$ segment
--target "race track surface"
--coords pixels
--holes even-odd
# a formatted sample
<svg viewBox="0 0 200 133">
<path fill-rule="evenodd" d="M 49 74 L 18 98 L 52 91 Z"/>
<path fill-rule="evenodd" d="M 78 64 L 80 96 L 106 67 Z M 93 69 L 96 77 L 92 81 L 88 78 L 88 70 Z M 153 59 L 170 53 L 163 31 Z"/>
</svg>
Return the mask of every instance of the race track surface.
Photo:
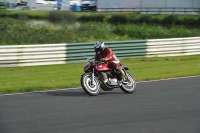
<svg viewBox="0 0 200 133">
<path fill-rule="evenodd" d="M 138 83 L 136 91 L 132 94 L 125 94 L 119 89 L 109 92 L 101 91 L 100 95 L 93 97 L 87 95 L 81 88 L 77 89 L 63 90 L 44 92 L 39 92 L 11 95 L 0 95 L 0 133 L 200 133 L 200 76 L 193 77 L 156 81 Z"/>
</svg>

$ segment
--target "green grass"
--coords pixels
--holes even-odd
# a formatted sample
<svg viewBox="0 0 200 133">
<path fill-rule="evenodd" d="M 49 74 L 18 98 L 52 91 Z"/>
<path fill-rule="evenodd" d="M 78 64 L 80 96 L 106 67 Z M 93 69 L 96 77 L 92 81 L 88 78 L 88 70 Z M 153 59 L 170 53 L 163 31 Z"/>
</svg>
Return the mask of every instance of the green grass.
<svg viewBox="0 0 200 133">
<path fill-rule="evenodd" d="M 17 45 L 40 44 L 69 43 L 95 42 L 96 40 L 109 41 L 134 40 L 172 38 L 192 37 L 196 37 L 200 36 L 200 15 L 181 15 L 175 14 L 171 15 L 163 14 L 143 14 L 129 13 L 125 14 L 121 13 L 109 13 L 79 12 L 53 11 L 21 11 L 16 11 L 6 10 L 0 12 L 0 45 Z M 49 22 L 42 26 L 33 24 L 38 20 L 44 22 Z"/>
<path fill-rule="evenodd" d="M 186 26 L 172 25 L 167 27 L 163 26 L 156 25 L 140 24 L 134 24 L 112 25 L 105 23 L 96 22 L 96 23 L 92 22 L 82 23 L 61 23 L 58 25 L 53 23 L 49 23 L 43 26 L 30 26 L 30 21 L 25 21 L 10 19 L 0 19 L 0 45 L 17 45 L 40 44 L 46 44 L 69 43 L 75 43 L 90 42 L 94 42 L 98 40 L 109 41 L 131 40 L 152 39 L 171 38 L 192 37 L 196 37 L 200 36 L 200 28 L 196 27 L 190 28 L 184 27 Z"/>
<path fill-rule="evenodd" d="M 0 94 L 12 93 L 21 92 L 26 92 L 43 90 L 58 89 L 76 87 L 80 87 L 80 78 L 83 73 L 83 67 L 84 63 L 76 63 L 72 64 L 57 65 L 43 66 L 20 67 L 12 68 L 0 68 Z M 129 67 L 129 72 L 135 77 L 136 81 L 141 81 L 159 79 L 177 77 L 189 76 L 200 75 L 200 54 L 195 56 L 188 56 L 170 57 L 138 58 L 129 58 L 121 60 L 121 62 Z"/>
</svg>

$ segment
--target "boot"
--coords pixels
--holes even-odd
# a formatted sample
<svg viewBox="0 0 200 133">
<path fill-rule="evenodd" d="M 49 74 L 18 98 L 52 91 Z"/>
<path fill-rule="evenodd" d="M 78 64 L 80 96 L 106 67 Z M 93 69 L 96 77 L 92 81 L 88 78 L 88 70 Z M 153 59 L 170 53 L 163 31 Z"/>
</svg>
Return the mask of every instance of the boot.
<svg viewBox="0 0 200 133">
<path fill-rule="evenodd" d="M 119 83 L 126 84 L 130 83 L 129 82 L 123 73 L 121 69 L 118 71 L 118 77 Z"/>
</svg>

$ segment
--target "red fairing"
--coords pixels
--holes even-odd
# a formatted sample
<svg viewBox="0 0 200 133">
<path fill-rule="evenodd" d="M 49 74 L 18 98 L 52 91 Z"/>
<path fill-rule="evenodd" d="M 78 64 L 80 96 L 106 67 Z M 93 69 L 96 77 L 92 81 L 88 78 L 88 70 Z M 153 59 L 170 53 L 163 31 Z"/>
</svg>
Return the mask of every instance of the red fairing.
<svg viewBox="0 0 200 133">
<path fill-rule="evenodd" d="M 107 71 L 111 70 L 113 70 L 108 67 L 108 64 L 104 64 L 106 63 L 102 64 L 96 64 L 94 67 L 97 72 Z"/>
</svg>

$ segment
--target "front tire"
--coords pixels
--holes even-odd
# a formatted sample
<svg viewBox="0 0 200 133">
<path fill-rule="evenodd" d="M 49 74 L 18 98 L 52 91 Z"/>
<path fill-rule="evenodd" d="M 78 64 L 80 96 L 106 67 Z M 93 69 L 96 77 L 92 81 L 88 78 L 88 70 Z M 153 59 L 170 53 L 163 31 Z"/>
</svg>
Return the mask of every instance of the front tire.
<svg viewBox="0 0 200 133">
<path fill-rule="evenodd" d="M 127 78 L 128 76 L 129 83 L 125 85 L 126 84 L 122 84 L 120 87 L 121 90 L 126 93 L 133 93 L 136 89 L 136 82 L 132 75 L 130 73 L 126 72 Z"/>
<path fill-rule="evenodd" d="M 100 90 L 100 85 L 98 80 L 95 76 L 94 79 L 94 85 L 92 85 L 91 81 L 92 81 L 90 73 L 84 73 L 81 77 L 81 85 L 83 89 L 88 95 L 93 96 L 97 96 L 99 94 Z"/>
</svg>

